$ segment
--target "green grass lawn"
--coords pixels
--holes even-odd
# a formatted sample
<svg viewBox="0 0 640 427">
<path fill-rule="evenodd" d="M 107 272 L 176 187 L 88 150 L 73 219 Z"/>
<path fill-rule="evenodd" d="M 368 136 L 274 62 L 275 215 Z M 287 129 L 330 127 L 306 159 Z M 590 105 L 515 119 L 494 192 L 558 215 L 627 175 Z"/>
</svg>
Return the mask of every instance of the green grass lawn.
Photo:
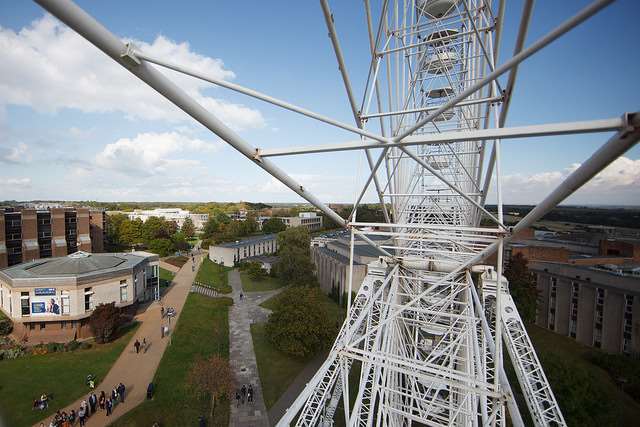
<svg viewBox="0 0 640 427">
<path fill-rule="evenodd" d="M 255 292 L 268 291 L 272 290 L 277 289 L 284 285 L 277 279 L 269 276 L 266 276 L 263 280 L 258 281 L 251 279 L 246 271 L 241 271 L 240 274 L 242 283 L 242 287 L 245 292 Z"/>
<path fill-rule="evenodd" d="M 160 267 L 159 272 L 160 286 L 163 287 L 169 286 L 173 279 L 175 275 L 174 273 L 170 271 Z"/>
<path fill-rule="evenodd" d="M 215 289 L 219 292 L 224 294 L 231 293 L 232 289 L 228 284 L 228 273 L 232 268 L 223 266 L 215 263 L 208 258 L 204 258 L 196 276 L 196 281 L 204 285 Z"/>
<path fill-rule="evenodd" d="M 106 344 L 94 344 L 91 349 L 24 357 L 11 360 L 0 361 L 0 417 L 7 426 L 30 426 L 50 415 L 56 410 L 69 405 L 89 391 L 85 381 L 88 373 L 96 374 L 99 384 L 128 343 L 138 325 L 135 324 L 122 331 L 122 335 L 113 342 Z M 53 398 L 47 411 L 32 411 L 33 400 L 44 393 L 52 394 Z"/>
<path fill-rule="evenodd" d="M 154 399 L 143 403 L 115 422 L 112 426 L 143 427 L 151 426 L 155 422 L 159 422 L 161 426 L 197 425 L 198 417 L 202 415 L 208 416 L 210 400 L 204 396 L 195 396 L 186 383 L 192 363 L 199 357 L 205 358 L 215 354 L 229 358 L 228 308 L 233 302 L 228 298 L 213 299 L 197 294 L 190 294 L 182 311 L 170 345 L 165 352 L 155 376 L 156 392 Z M 208 426 L 227 426 L 229 421 L 229 401 L 225 399 L 216 402 L 213 419 L 206 420 Z"/>
<path fill-rule="evenodd" d="M 263 390 L 263 395 L 266 407 L 270 409 L 304 367 L 308 361 L 306 360 L 293 357 L 281 352 L 271 345 L 267 337 L 264 324 L 252 324 L 251 327 L 252 338 L 261 382 Z"/>
</svg>

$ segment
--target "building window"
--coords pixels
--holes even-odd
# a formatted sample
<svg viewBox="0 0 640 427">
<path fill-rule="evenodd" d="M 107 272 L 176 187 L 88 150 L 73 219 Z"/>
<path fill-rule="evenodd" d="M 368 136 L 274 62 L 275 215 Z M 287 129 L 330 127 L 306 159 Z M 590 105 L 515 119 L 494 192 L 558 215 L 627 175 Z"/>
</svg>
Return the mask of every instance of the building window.
<svg viewBox="0 0 640 427">
<path fill-rule="evenodd" d="M 628 356 L 631 352 L 632 337 L 633 325 L 633 311 L 634 295 L 625 295 L 625 303 L 623 317 L 623 329 L 622 348 L 622 352 Z"/>
<path fill-rule="evenodd" d="M 572 338 L 576 338 L 577 328 L 578 307 L 579 293 L 579 284 L 576 282 L 571 282 L 571 295 L 569 315 L 569 334 Z"/>
<path fill-rule="evenodd" d="M 553 277 L 551 279 L 551 284 L 549 300 L 548 324 L 548 329 L 555 331 L 555 320 L 556 306 L 557 284 L 557 278 Z"/>
<path fill-rule="evenodd" d="M 84 301 L 85 311 L 89 311 L 93 310 L 93 296 L 94 292 L 93 292 L 91 287 L 89 287 L 84 289 Z"/>
<path fill-rule="evenodd" d="M 24 316 L 29 316 L 30 314 L 30 305 L 29 292 L 21 292 L 21 315 Z"/>
<path fill-rule="evenodd" d="M 46 328 L 46 324 L 45 322 L 41 322 L 40 325 L 40 330 L 45 330 Z"/>
<path fill-rule="evenodd" d="M 124 280 L 125 284 L 120 286 L 120 302 L 126 302 L 128 299 L 126 280 L 125 282 Z"/>
<path fill-rule="evenodd" d="M 605 293 L 604 289 L 600 288 L 596 288 L 595 306 L 594 315 L 594 334 L 593 345 L 597 348 L 601 348 L 602 341 L 603 323 L 604 303 Z"/>
</svg>

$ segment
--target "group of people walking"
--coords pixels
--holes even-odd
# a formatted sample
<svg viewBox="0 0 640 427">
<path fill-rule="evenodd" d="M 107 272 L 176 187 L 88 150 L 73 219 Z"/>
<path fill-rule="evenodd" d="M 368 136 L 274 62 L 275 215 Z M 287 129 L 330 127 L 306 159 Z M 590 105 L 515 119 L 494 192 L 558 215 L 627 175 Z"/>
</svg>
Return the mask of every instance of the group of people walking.
<svg viewBox="0 0 640 427">
<path fill-rule="evenodd" d="M 240 390 L 236 390 L 236 394 L 235 396 L 238 407 L 241 403 L 245 405 L 245 401 L 248 403 L 253 403 L 254 399 L 254 391 L 252 386 L 250 383 L 247 388 L 247 386 L 243 384 Z"/>
<path fill-rule="evenodd" d="M 77 421 L 81 427 L 85 425 L 88 419 L 98 411 L 106 411 L 106 416 L 110 416 L 118 403 L 124 403 L 125 399 L 126 388 L 123 383 L 120 383 L 113 388 L 110 394 L 105 393 L 105 391 L 101 391 L 99 397 L 93 392 L 85 399 L 82 400 L 80 407 L 77 411 L 73 409 L 69 412 L 58 410 L 53 417 L 48 427 L 68 427 L 75 426 Z M 40 427 L 45 427 L 44 423 L 40 423 Z"/>
<path fill-rule="evenodd" d="M 142 349 L 144 353 L 146 353 L 148 346 L 148 344 L 146 338 L 143 338 L 142 342 L 140 342 L 137 338 L 134 343 L 134 347 L 136 354 L 139 354 L 141 349 Z"/>
</svg>

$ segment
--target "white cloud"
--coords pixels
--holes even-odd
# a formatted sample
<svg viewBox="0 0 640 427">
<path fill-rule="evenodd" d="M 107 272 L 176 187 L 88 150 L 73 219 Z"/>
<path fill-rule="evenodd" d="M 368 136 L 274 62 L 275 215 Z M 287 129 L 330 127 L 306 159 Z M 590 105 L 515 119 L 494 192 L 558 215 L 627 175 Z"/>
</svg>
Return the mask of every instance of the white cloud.
<svg viewBox="0 0 640 427">
<path fill-rule="evenodd" d="M 122 138 L 106 146 L 95 158 L 95 164 L 100 168 L 118 171 L 128 175 L 141 176 L 146 176 L 166 173 L 170 170 L 177 170 L 196 167 L 200 165 L 199 161 L 174 157 L 182 153 L 189 152 L 212 153 L 220 147 L 196 138 L 191 138 L 176 132 L 168 133 L 142 133 L 133 138 Z"/>
<path fill-rule="evenodd" d="M 15 146 L 6 148 L 4 147 L 0 147 L 0 162 L 8 163 L 17 164 L 27 163 L 31 161 L 31 155 L 29 151 L 29 147 L 25 143 L 20 143 Z"/>
<path fill-rule="evenodd" d="M 188 116 L 74 32 L 48 14 L 16 33 L 10 29 L 0 27 L 0 50 L 2 57 L 0 64 L 0 105 L 7 104 L 30 106 L 38 111 L 53 112 L 66 108 L 78 109 L 84 112 L 121 112 L 132 118 L 178 121 L 191 120 Z M 236 129 L 264 127 L 264 119 L 260 112 L 242 105 L 235 104 L 206 96 L 203 91 L 213 85 L 190 77 L 169 71 L 163 72 L 229 126 Z M 188 43 L 176 43 L 159 35 L 151 44 L 142 41 L 132 40 L 140 49 L 152 55 L 162 57 L 221 79 L 235 78 L 234 72 L 224 68 L 223 60 L 207 57 L 193 52 Z"/>
<path fill-rule="evenodd" d="M 640 159 L 636 160 L 625 157 L 620 157 L 597 175 L 570 197 L 566 202 L 597 204 L 640 204 Z M 539 202 L 562 182 L 581 165 L 574 164 L 561 171 L 549 171 L 529 175 L 519 174 L 505 175 L 502 182 L 504 203 L 513 203 L 530 204 Z M 491 199 L 495 202 L 495 196 Z"/>
<path fill-rule="evenodd" d="M 31 188 L 31 178 L 0 178 L 0 186 L 5 188 L 4 189 L 9 192 L 13 191 L 17 191 L 25 189 Z"/>
</svg>

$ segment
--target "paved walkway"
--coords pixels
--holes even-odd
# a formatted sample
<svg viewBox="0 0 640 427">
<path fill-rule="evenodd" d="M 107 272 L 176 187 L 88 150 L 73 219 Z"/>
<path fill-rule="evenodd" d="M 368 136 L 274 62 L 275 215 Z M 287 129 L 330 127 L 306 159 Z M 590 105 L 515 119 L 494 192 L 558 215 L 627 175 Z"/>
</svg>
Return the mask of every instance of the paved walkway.
<svg viewBox="0 0 640 427">
<path fill-rule="evenodd" d="M 135 317 L 141 324 L 133 337 L 103 380 L 95 389 L 98 397 L 101 390 L 108 394 L 119 382 L 123 382 L 126 388 L 125 402 L 117 405 L 110 417 L 106 417 L 105 412 L 99 411 L 90 417 L 86 426 L 104 426 L 118 418 L 144 401 L 146 397 L 146 388 L 153 378 L 169 340 L 161 338 L 161 325 L 167 322 L 160 317 L 160 306 L 159 302 L 154 302 L 142 313 Z M 173 279 L 173 284 L 166 294 L 162 297 L 162 304 L 166 307 L 176 308 L 177 316 L 171 320 L 170 333 L 178 320 L 200 263 L 203 256 L 196 256 L 196 270 L 192 273 L 192 261 L 188 261 Z M 145 337 L 149 345 L 147 351 L 136 354 L 133 345 L 136 338 L 141 342 Z M 62 410 L 69 413 L 71 409 L 78 410 L 83 399 L 88 399 L 87 395 Z M 51 418 L 43 420 L 47 427 Z"/>
<path fill-rule="evenodd" d="M 228 276 L 234 302 L 229 314 L 230 348 L 230 363 L 236 379 L 239 386 L 251 384 L 255 393 L 254 402 L 237 405 L 234 396 L 231 406 L 230 427 L 268 427 L 270 424 L 263 398 L 262 389 L 255 356 L 250 328 L 251 323 L 265 322 L 270 311 L 259 306 L 263 301 L 280 292 L 282 289 L 264 292 L 258 292 L 244 293 L 244 298 L 240 301 L 240 294 L 242 290 L 240 275 L 237 269 L 229 272 Z"/>
</svg>

